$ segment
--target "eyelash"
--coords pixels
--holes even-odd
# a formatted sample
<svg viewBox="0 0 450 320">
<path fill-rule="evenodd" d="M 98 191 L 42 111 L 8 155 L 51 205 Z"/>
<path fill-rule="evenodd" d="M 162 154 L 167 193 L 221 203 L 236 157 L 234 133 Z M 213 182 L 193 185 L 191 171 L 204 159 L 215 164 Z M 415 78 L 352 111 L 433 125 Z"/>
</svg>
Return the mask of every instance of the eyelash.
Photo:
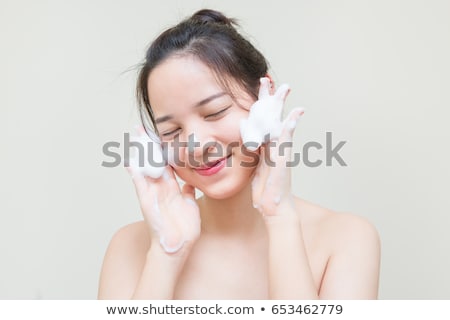
<svg viewBox="0 0 450 320">
<path fill-rule="evenodd" d="M 170 132 L 161 134 L 163 135 L 162 136 L 166 137 L 170 136 L 174 133 L 180 129 L 177 129 Z"/>
<path fill-rule="evenodd" d="M 211 114 L 205 117 L 206 118 L 215 117 L 220 115 L 229 109 L 232 106 L 229 106 L 221 110 L 220 111 L 213 114 Z"/>
<path fill-rule="evenodd" d="M 214 118 L 221 115 L 228 110 L 231 106 L 229 106 L 221 110 L 220 111 L 206 116 L 205 119 L 210 118 Z M 179 129 L 178 127 L 178 129 L 165 133 L 162 134 L 162 136 L 167 137 L 172 135 L 178 131 Z"/>
</svg>

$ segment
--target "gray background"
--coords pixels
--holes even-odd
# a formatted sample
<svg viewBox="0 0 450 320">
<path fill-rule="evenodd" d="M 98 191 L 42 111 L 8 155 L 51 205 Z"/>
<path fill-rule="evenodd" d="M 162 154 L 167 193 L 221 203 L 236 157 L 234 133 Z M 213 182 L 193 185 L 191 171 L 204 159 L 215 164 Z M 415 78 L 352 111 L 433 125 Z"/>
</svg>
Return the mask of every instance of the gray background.
<svg viewBox="0 0 450 320">
<path fill-rule="evenodd" d="M 240 19 L 244 32 L 270 61 L 276 82 L 288 82 L 293 88 L 286 107 L 305 106 L 307 110 L 295 135 L 296 153 L 309 141 L 325 142 L 325 132 L 331 131 L 336 142 L 347 141 L 340 154 L 349 165 L 312 168 L 301 165 L 294 170 L 294 193 L 304 198 L 335 210 L 350 212 L 366 217 L 378 228 L 382 241 L 381 299 L 450 299 L 449 179 L 448 123 L 450 100 L 450 5 L 448 1 L 353 0 L 275 1 L 263 3 L 259 1 L 4 1 L 0 1 L 0 139 L 1 143 L 0 190 L 0 299 L 95 299 L 102 260 L 111 236 L 119 227 L 142 218 L 132 184 L 124 168 L 103 169 L 101 162 L 108 159 L 102 153 L 102 145 L 109 141 L 122 142 L 122 135 L 137 123 L 134 96 L 136 71 L 124 72 L 142 59 L 147 45 L 162 30 L 203 7 L 215 8 Z M 311 153 L 312 159 L 325 159 L 322 152 Z"/>
</svg>

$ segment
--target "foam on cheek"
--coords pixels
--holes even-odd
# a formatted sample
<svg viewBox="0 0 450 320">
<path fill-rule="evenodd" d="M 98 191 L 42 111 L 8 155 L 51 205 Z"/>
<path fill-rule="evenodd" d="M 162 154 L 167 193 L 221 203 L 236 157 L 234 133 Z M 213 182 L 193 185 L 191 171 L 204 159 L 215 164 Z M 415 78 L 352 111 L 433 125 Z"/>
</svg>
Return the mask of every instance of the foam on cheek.
<svg viewBox="0 0 450 320">
<path fill-rule="evenodd" d="M 260 92 L 259 99 L 251 106 L 248 119 L 243 119 L 240 124 L 242 140 L 248 149 L 252 151 L 256 150 L 264 141 L 269 134 L 270 139 L 276 139 L 280 136 L 282 129 L 281 115 L 284 101 L 284 98 L 289 90 L 289 86 L 285 84 L 278 89 L 275 95 L 270 95 L 269 92 L 268 83 L 265 81 L 260 83 L 262 87 Z"/>
<path fill-rule="evenodd" d="M 139 162 L 139 158 L 143 156 L 138 154 L 130 159 L 130 167 L 132 167 L 134 171 L 138 172 L 146 176 L 149 176 L 156 179 L 160 177 L 163 173 L 165 168 L 163 154 L 161 146 L 159 139 L 155 134 L 150 133 L 151 137 L 150 137 L 144 132 L 137 136 L 133 136 L 130 140 L 137 143 L 143 148 L 138 148 L 139 152 L 143 152 L 144 162 L 142 166 Z"/>
</svg>

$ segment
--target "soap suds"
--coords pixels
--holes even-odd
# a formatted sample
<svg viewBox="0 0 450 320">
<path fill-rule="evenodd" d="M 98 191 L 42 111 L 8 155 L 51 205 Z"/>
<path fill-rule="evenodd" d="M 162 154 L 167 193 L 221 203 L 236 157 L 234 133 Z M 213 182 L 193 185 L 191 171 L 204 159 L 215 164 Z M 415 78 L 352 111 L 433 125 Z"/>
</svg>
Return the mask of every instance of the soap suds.
<svg viewBox="0 0 450 320">
<path fill-rule="evenodd" d="M 138 143 L 144 148 L 141 149 L 139 148 L 134 156 L 130 159 L 129 164 L 133 171 L 141 174 L 147 176 L 157 179 L 162 175 L 165 169 L 165 161 L 164 159 L 160 141 L 156 134 L 150 131 L 148 135 L 144 130 L 139 130 L 138 135 L 132 136 L 130 140 L 133 142 Z M 143 151 L 144 164 L 140 164 L 139 161 L 140 156 L 139 152 Z"/>
<path fill-rule="evenodd" d="M 248 117 L 247 119 L 241 119 L 240 128 L 242 140 L 247 149 L 251 151 L 257 150 L 263 143 L 268 142 L 267 140 L 277 140 L 280 136 L 284 125 L 290 131 L 295 129 L 297 122 L 294 120 L 284 120 L 288 123 L 281 122 L 282 111 L 285 99 L 290 90 L 289 86 L 286 84 L 281 85 L 277 90 L 274 95 L 270 95 L 270 82 L 268 78 L 261 78 L 260 83 L 261 83 L 259 93 L 258 100 L 251 106 Z M 298 110 L 293 110 L 294 112 L 298 112 Z M 287 119 L 291 118 L 289 115 Z"/>
<path fill-rule="evenodd" d="M 261 82 L 258 100 L 251 106 L 248 118 L 246 119 L 242 119 L 240 125 L 242 140 L 247 149 L 253 151 L 257 150 L 262 143 L 264 143 L 266 138 L 270 136 L 270 140 L 276 139 L 280 136 L 282 129 L 282 123 L 281 118 L 284 100 L 290 90 L 288 85 L 284 84 L 280 86 L 274 95 L 270 95 L 269 82 L 268 78 L 261 78 Z"/>
<path fill-rule="evenodd" d="M 170 253 L 174 253 L 178 251 L 183 247 L 184 243 L 184 241 L 182 241 L 176 246 L 172 248 L 168 246 L 164 237 L 162 235 L 160 238 L 160 244 L 162 248 L 163 248 L 165 252 Z"/>
</svg>

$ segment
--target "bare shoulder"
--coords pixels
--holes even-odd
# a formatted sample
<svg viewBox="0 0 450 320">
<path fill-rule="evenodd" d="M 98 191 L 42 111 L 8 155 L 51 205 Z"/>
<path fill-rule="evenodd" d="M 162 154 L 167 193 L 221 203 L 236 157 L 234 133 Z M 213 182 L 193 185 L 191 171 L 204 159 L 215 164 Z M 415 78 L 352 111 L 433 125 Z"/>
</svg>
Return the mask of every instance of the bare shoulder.
<svg viewBox="0 0 450 320">
<path fill-rule="evenodd" d="M 378 288 L 380 261 L 380 240 L 376 228 L 364 217 L 349 213 L 340 213 L 297 198 L 297 207 L 302 217 L 302 222 L 309 240 L 314 248 L 326 255 L 326 267 L 322 277 L 319 295 L 321 299 L 377 299 Z"/>
<path fill-rule="evenodd" d="M 372 251 L 374 254 L 379 251 L 380 241 L 378 232 L 373 224 L 365 218 L 355 214 L 344 212 L 336 212 L 330 215 L 322 224 L 323 232 L 329 233 L 334 244 L 334 251 L 337 252 L 340 250 L 346 250 L 351 247 L 356 248 L 363 248 L 368 251 Z"/>
<path fill-rule="evenodd" d="M 144 221 L 140 221 L 126 225 L 118 230 L 113 236 L 106 251 L 100 276 L 98 296 L 99 299 L 121 299 L 128 298 L 133 292 L 135 283 L 138 281 L 141 270 L 145 262 L 146 253 L 150 246 L 150 236 L 147 225 Z"/>
<path fill-rule="evenodd" d="M 339 246 L 343 245 L 347 242 L 362 241 L 372 242 L 374 245 L 378 245 L 379 241 L 379 236 L 377 231 L 373 224 L 365 218 L 355 214 L 344 212 L 339 212 L 328 209 L 302 199 L 296 198 L 298 208 L 301 213 L 306 224 L 322 236 L 326 236 L 335 246 Z"/>
<path fill-rule="evenodd" d="M 131 248 L 134 251 L 144 250 L 148 250 L 150 243 L 150 235 L 148 229 L 148 227 L 144 221 L 140 221 L 131 223 L 120 228 L 113 236 L 110 243 L 108 250 L 121 250 L 126 249 L 127 251 Z"/>
</svg>

